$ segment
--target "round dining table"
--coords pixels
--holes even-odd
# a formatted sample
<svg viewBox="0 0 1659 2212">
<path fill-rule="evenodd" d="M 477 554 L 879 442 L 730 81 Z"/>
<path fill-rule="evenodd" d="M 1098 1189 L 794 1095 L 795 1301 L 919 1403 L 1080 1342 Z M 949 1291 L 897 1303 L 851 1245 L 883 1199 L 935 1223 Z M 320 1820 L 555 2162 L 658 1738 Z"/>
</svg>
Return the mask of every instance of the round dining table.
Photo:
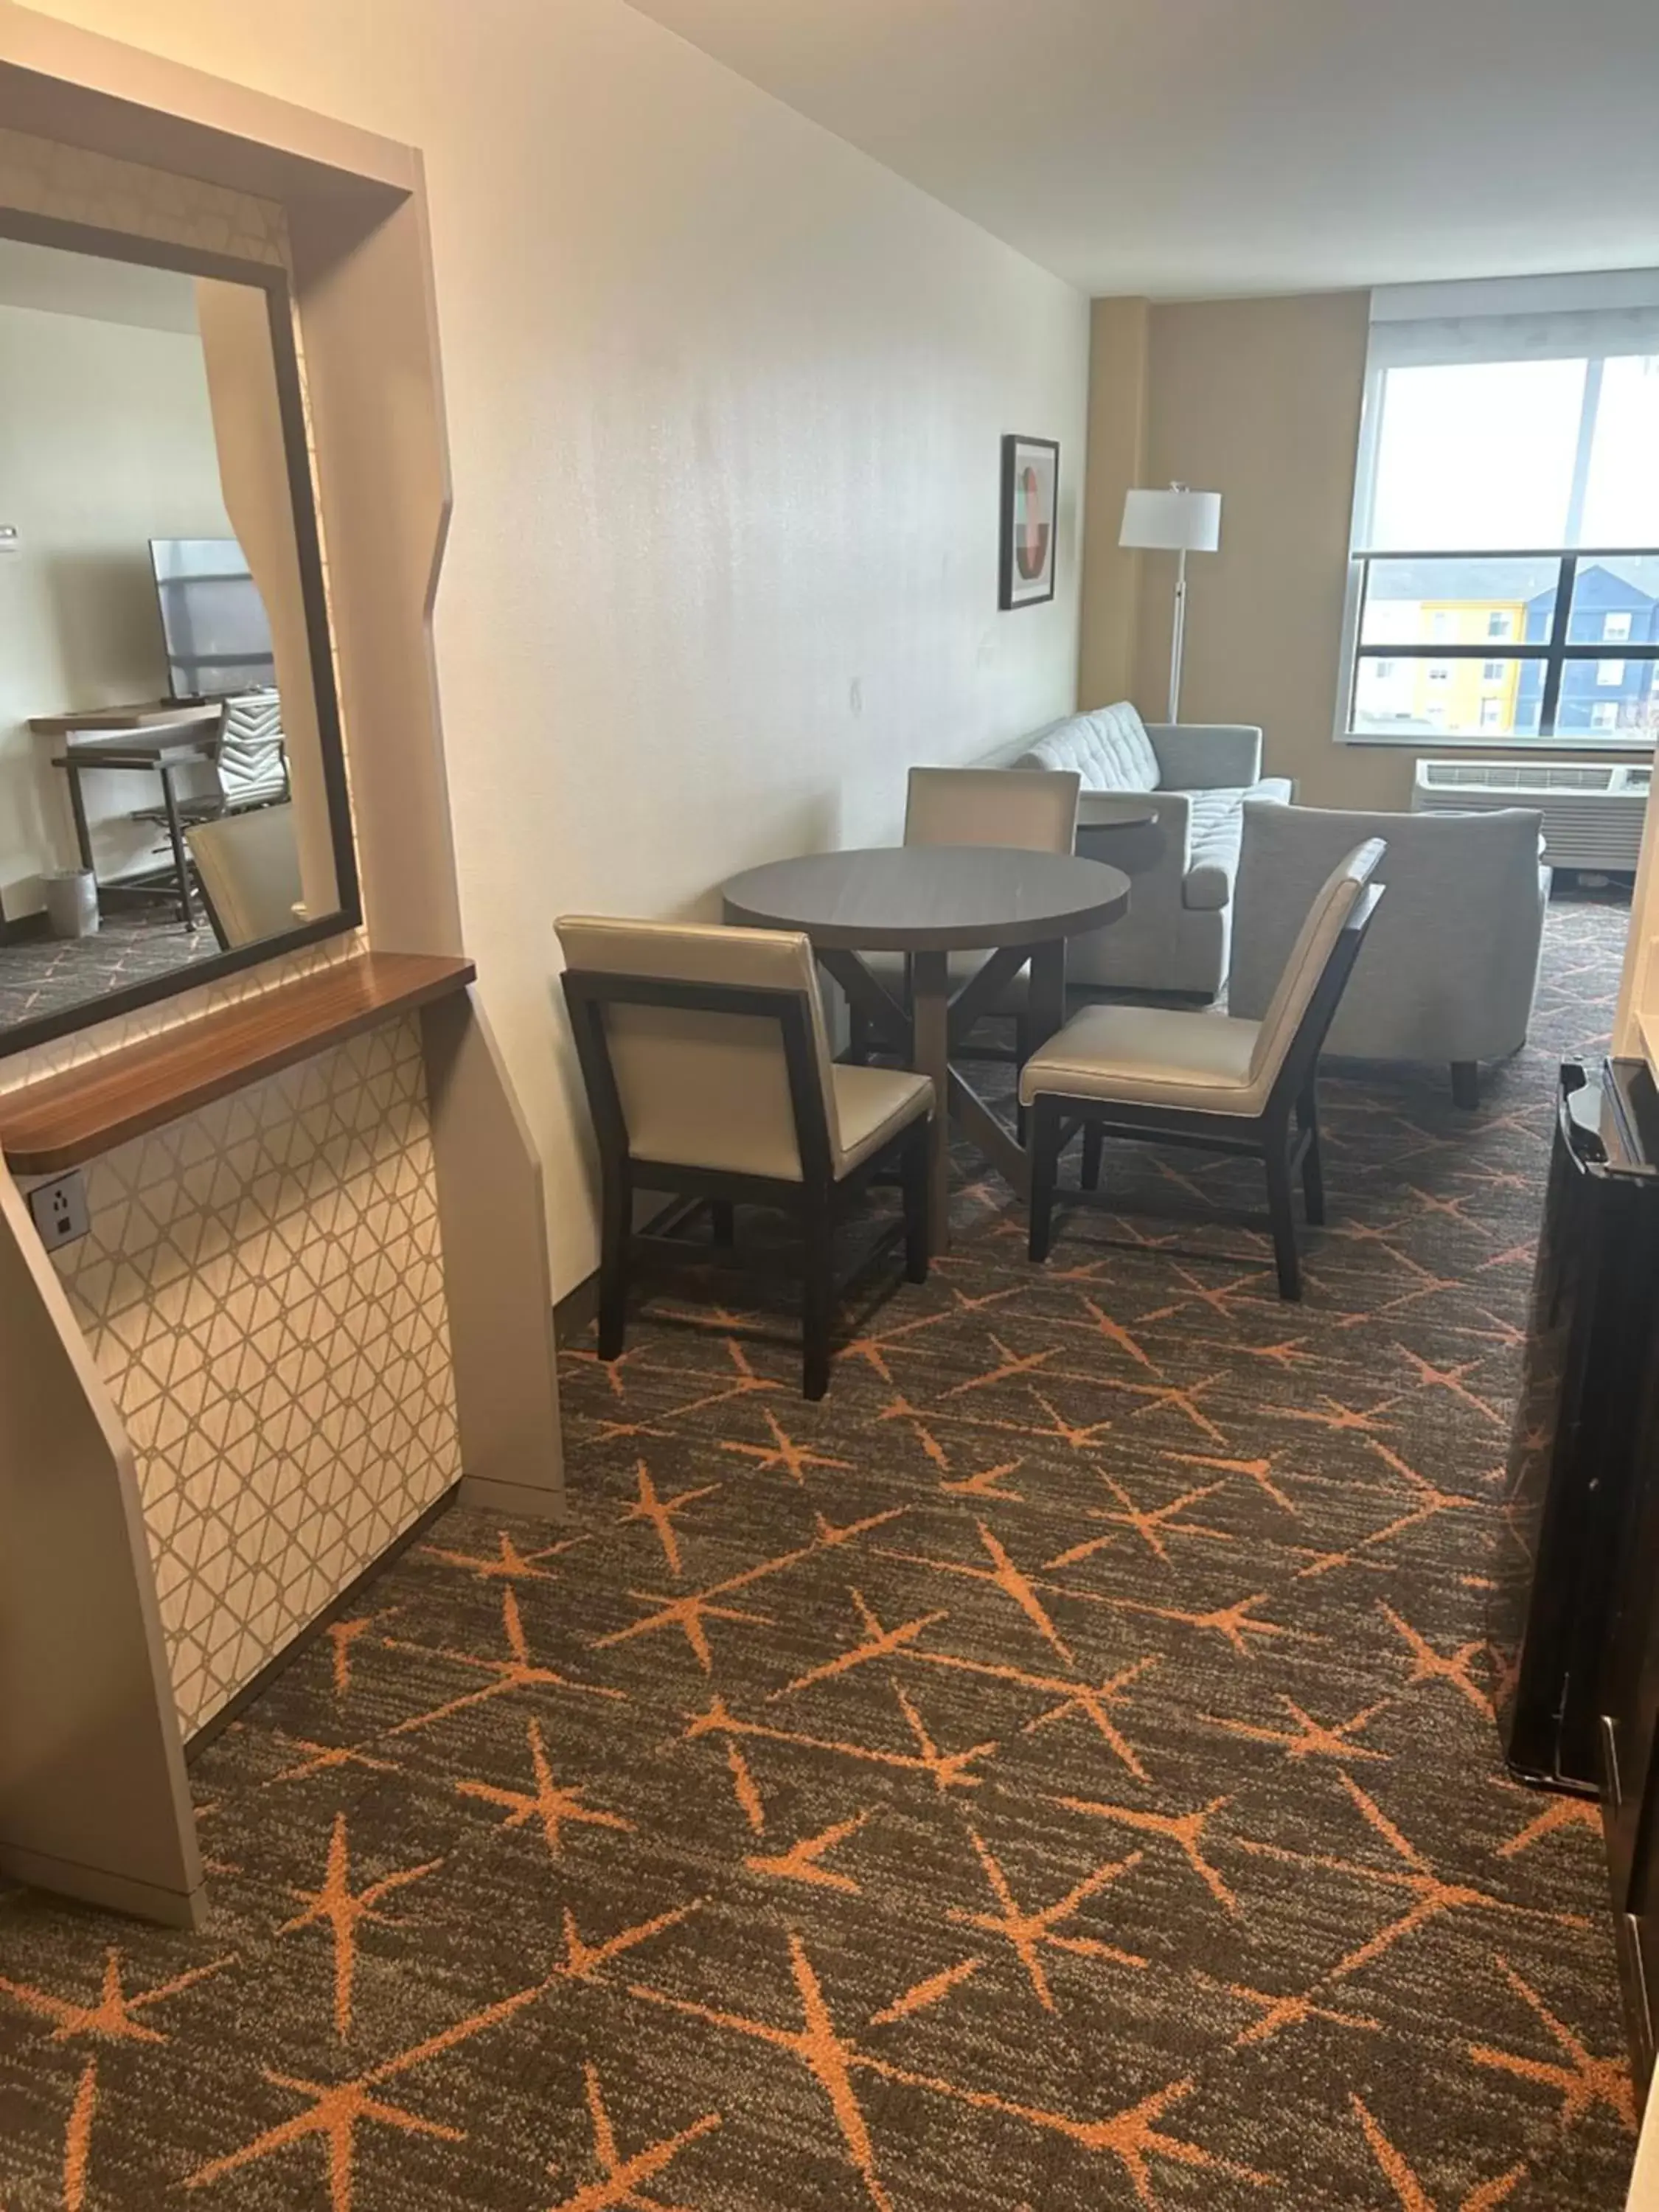
<svg viewBox="0 0 1659 2212">
<path fill-rule="evenodd" d="M 1029 962 L 1029 1033 L 1034 1050 L 1065 1023 L 1065 941 L 1121 918 L 1129 905 L 1130 878 L 1120 870 L 1089 858 L 998 847 L 906 846 L 817 854 L 768 864 L 732 878 L 723 887 L 726 918 L 730 923 L 800 931 L 884 1046 L 934 1082 L 937 1101 L 930 1141 L 929 1212 L 932 1249 L 949 1248 L 949 1130 L 952 1121 L 1023 1197 L 1030 1192 L 1026 1151 L 956 1066 L 970 1030 Z M 901 1005 L 858 956 L 879 950 L 907 956 L 909 1005 Z M 986 960 L 952 989 L 949 955 L 982 951 Z"/>
</svg>

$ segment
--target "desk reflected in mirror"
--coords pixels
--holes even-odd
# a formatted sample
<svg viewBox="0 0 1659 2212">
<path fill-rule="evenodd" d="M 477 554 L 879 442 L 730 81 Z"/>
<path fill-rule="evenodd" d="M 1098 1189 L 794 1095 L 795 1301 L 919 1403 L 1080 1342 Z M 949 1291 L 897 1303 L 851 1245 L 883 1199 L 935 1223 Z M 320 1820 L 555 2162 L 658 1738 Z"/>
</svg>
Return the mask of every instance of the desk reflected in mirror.
<svg viewBox="0 0 1659 2212">
<path fill-rule="evenodd" d="M 70 248 L 75 227 L 9 216 L 27 235 L 0 236 L 0 1053 L 79 1025 L 357 918 L 350 845 L 287 288 L 283 272 L 131 240 L 112 256 Z"/>
</svg>

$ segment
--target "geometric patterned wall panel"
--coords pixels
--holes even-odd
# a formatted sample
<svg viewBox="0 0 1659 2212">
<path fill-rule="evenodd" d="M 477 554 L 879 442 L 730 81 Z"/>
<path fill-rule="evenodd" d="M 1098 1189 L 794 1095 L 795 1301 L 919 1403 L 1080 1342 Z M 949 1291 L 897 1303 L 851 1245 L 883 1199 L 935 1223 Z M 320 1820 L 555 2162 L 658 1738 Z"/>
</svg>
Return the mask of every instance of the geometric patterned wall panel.
<svg viewBox="0 0 1659 2212">
<path fill-rule="evenodd" d="M 133 1446 L 180 1726 L 188 1738 L 460 1475 L 460 1467 L 424 1074 L 416 1023 L 396 1020 L 102 1156 L 87 1169 L 91 1235 L 52 1256 Z"/>
</svg>

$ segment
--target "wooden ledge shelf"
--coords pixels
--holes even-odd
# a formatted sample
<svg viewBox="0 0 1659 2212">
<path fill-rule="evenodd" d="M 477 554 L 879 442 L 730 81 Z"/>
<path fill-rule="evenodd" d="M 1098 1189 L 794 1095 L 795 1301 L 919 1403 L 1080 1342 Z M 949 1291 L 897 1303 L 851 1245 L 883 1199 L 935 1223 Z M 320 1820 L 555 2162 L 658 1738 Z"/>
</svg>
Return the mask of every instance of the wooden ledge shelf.
<svg viewBox="0 0 1659 2212">
<path fill-rule="evenodd" d="M 325 969 L 9 1093 L 0 1094 L 0 1152 L 14 1174 L 30 1176 L 61 1172 L 433 1000 L 462 990 L 475 978 L 474 966 L 464 958 L 372 952 Z"/>
</svg>

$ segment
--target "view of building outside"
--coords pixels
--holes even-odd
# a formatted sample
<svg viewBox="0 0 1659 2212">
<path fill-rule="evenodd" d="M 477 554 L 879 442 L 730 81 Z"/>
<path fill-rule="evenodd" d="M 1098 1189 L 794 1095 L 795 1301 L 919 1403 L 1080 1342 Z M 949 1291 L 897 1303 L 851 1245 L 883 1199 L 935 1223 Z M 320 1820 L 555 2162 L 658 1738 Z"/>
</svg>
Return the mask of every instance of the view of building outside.
<svg viewBox="0 0 1659 2212">
<path fill-rule="evenodd" d="M 1506 656 L 1506 643 L 1547 644 L 1553 629 L 1560 562 L 1549 558 L 1374 560 L 1361 623 L 1352 727 L 1366 734 L 1538 735 L 1546 675 L 1545 661 Z M 1659 662 L 1615 651 L 1614 647 L 1659 647 L 1659 555 L 1585 556 L 1578 565 L 1566 639 L 1571 645 L 1607 644 L 1607 655 L 1565 662 L 1556 714 L 1557 734 L 1593 737 L 1659 732 Z M 1472 649 L 1443 659 L 1424 653 L 1390 655 L 1388 647 L 1425 647 L 1438 644 Z"/>
</svg>

